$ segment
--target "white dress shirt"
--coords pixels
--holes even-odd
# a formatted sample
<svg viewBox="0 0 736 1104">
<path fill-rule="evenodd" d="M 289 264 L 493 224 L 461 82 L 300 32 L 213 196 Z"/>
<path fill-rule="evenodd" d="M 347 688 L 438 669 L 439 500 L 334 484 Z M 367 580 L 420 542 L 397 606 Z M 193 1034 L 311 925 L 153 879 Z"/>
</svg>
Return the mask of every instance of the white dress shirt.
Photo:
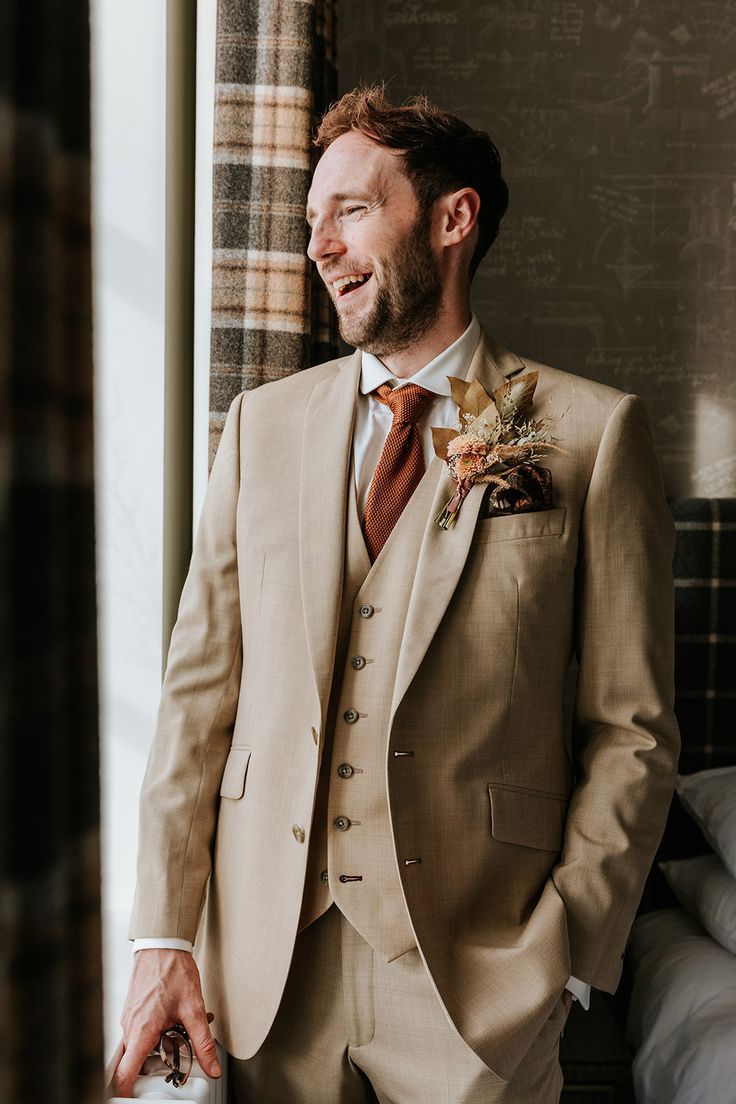
<svg viewBox="0 0 736 1104">
<path fill-rule="evenodd" d="M 362 352 L 361 376 L 353 439 L 354 462 L 357 502 L 359 517 L 363 517 L 369 487 L 393 420 L 392 410 L 371 393 L 382 383 L 388 382 L 397 387 L 410 383 L 415 383 L 434 393 L 435 398 L 429 402 L 417 423 L 422 442 L 426 470 L 435 454 L 432 440 L 431 427 L 458 428 L 460 424 L 458 408 L 452 400 L 448 376 L 465 379 L 480 338 L 481 327 L 474 314 L 468 327 L 449 347 L 409 378 L 398 380 L 374 354 Z"/>
<path fill-rule="evenodd" d="M 375 355 L 365 352 L 361 353 L 361 376 L 353 436 L 353 455 L 358 513 L 362 519 L 369 487 L 393 420 L 392 410 L 371 393 L 382 383 L 388 382 L 397 387 L 413 382 L 433 392 L 436 397 L 429 403 L 417 423 L 422 441 L 426 469 L 434 456 L 431 427 L 458 428 L 460 424 L 458 408 L 452 400 L 448 376 L 465 379 L 481 335 L 481 327 L 474 313 L 469 326 L 454 342 L 408 379 L 397 379 Z M 133 940 L 133 952 L 147 948 L 165 948 L 192 951 L 192 944 L 186 940 L 162 937 Z M 585 1009 L 589 1009 L 590 985 L 571 976 L 565 985 Z"/>
</svg>

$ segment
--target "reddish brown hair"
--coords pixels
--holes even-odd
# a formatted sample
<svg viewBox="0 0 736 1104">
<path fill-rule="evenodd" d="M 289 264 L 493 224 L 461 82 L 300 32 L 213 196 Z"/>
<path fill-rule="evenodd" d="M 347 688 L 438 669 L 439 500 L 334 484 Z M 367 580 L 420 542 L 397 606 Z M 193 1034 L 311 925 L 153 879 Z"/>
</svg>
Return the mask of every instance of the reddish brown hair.
<svg viewBox="0 0 736 1104">
<path fill-rule="evenodd" d="M 428 214 L 437 198 L 464 187 L 472 187 L 480 196 L 479 234 L 470 267 L 471 278 L 497 235 L 500 222 L 508 207 L 508 189 L 501 173 L 501 159 L 497 148 L 486 131 L 474 129 L 456 116 L 440 110 L 426 95 L 416 95 L 401 105 L 394 105 L 387 99 L 383 85 L 360 86 L 345 94 L 324 113 L 313 143 L 323 151 L 341 135 L 354 129 L 383 146 L 403 153 L 405 171 L 414 188 L 421 211 Z"/>
</svg>

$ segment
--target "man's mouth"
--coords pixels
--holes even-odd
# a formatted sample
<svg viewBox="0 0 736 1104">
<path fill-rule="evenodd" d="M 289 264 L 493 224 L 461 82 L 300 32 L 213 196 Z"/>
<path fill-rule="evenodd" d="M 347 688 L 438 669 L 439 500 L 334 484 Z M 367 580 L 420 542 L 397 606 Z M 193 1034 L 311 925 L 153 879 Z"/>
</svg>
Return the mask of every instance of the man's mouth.
<svg viewBox="0 0 736 1104">
<path fill-rule="evenodd" d="M 342 276 L 331 282 L 331 286 L 335 295 L 341 298 L 350 294 L 367 282 L 371 277 L 373 273 L 355 273 Z"/>
</svg>

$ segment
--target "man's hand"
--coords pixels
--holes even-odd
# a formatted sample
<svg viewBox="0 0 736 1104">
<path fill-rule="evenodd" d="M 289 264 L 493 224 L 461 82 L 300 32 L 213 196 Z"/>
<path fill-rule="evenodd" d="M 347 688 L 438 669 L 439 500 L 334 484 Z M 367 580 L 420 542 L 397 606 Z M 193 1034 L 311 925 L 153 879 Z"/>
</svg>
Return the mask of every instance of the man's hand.
<svg viewBox="0 0 736 1104">
<path fill-rule="evenodd" d="M 125 1050 L 113 1079 L 114 1095 L 126 1097 L 131 1095 L 135 1080 L 146 1057 L 157 1045 L 161 1032 L 178 1022 L 186 1028 L 199 1063 L 208 1076 L 219 1077 L 222 1071 L 217 1057 L 215 1043 L 208 1026 L 214 1017 L 205 1010 L 198 969 L 192 954 L 187 951 L 164 949 L 144 949 L 134 953 L 134 964 L 125 1005 L 121 1017 Z"/>
</svg>

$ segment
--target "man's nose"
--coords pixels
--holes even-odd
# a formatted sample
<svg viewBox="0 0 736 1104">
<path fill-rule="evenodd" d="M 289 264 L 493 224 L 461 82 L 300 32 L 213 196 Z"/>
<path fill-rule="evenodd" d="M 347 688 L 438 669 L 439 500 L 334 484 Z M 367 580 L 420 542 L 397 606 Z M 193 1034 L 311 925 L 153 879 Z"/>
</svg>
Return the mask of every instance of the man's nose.
<svg viewBox="0 0 736 1104">
<path fill-rule="evenodd" d="M 307 251 L 308 257 L 315 262 L 323 260 L 332 255 L 339 255 L 345 252 L 345 245 L 337 235 L 333 221 L 317 220 L 312 226 L 310 239 Z"/>
</svg>

